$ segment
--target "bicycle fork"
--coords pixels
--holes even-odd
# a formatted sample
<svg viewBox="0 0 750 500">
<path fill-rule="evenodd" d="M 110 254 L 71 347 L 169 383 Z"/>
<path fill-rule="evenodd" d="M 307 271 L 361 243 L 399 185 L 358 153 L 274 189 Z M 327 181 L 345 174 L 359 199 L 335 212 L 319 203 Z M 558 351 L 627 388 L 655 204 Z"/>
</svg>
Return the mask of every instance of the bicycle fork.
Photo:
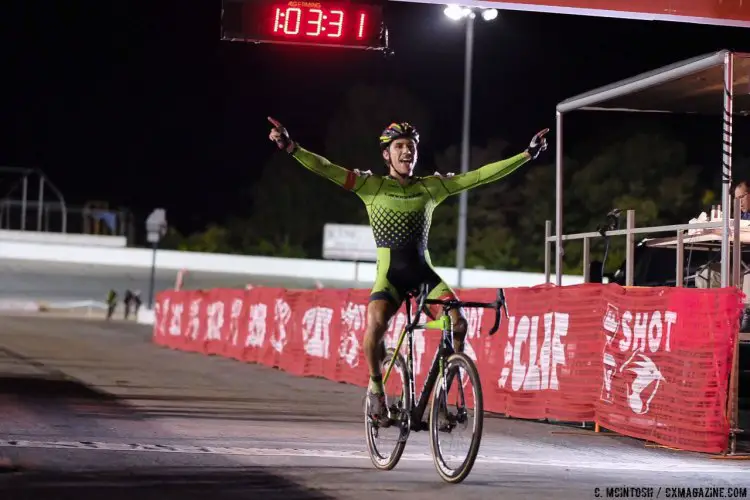
<svg viewBox="0 0 750 500">
<path fill-rule="evenodd" d="M 448 324 L 444 328 L 441 343 L 442 352 L 449 355 L 439 357 L 439 371 L 442 375 L 441 379 L 442 393 L 439 403 L 445 411 L 445 416 L 446 422 L 440 427 L 440 431 L 449 432 L 455 427 L 456 423 L 462 423 L 467 418 L 467 412 L 465 406 L 465 398 L 463 385 L 459 367 L 455 372 L 449 371 L 445 364 L 448 357 L 455 352 L 452 348 L 454 337 L 453 326 L 447 314 L 445 318 Z M 459 394 L 457 404 L 457 411 L 455 416 L 451 415 L 448 410 L 448 394 L 454 380 L 454 377 L 458 377 L 458 388 Z"/>
</svg>

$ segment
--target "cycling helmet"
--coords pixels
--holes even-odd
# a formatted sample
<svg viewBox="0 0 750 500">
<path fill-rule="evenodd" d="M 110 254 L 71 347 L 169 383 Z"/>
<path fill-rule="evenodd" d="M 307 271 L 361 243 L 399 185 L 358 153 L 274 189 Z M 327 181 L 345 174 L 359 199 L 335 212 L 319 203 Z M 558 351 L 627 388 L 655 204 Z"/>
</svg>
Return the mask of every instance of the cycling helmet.
<svg viewBox="0 0 750 500">
<path fill-rule="evenodd" d="M 381 134 L 379 140 L 381 149 L 386 149 L 394 140 L 402 138 L 409 138 L 413 140 L 418 144 L 419 142 L 419 134 L 414 126 L 406 122 L 397 123 L 393 122 Z"/>
</svg>

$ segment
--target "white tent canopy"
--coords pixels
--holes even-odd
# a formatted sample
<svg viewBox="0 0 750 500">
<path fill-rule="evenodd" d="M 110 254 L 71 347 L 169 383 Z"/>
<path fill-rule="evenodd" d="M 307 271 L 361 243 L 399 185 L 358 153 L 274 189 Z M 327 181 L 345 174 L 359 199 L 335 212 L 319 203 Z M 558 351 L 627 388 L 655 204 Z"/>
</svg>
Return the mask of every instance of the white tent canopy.
<svg viewBox="0 0 750 500">
<path fill-rule="evenodd" d="M 623 80 L 562 101 L 557 107 L 556 162 L 556 243 L 555 262 L 556 284 L 561 285 L 562 274 L 563 178 L 563 115 L 573 110 L 680 113 L 715 115 L 723 115 L 724 124 L 722 194 L 722 213 L 730 214 L 730 187 L 732 180 L 732 116 L 750 116 L 750 54 L 723 50 L 718 52 L 689 59 Z M 724 221 L 721 256 L 722 260 L 722 286 L 728 286 L 729 268 L 729 216 Z"/>
</svg>

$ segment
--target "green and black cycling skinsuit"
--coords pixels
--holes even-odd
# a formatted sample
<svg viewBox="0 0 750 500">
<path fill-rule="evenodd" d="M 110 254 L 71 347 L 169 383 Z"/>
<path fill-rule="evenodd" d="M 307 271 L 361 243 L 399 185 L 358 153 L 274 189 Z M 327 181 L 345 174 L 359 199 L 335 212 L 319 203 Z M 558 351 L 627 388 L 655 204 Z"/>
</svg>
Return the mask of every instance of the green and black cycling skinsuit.
<svg viewBox="0 0 750 500">
<path fill-rule="evenodd" d="M 383 299 L 391 301 L 395 307 L 399 307 L 408 291 L 415 290 L 423 283 L 428 283 L 430 291 L 428 297 L 442 299 L 455 297 L 453 290 L 438 276 L 432 265 L 427 247 L 432 215 L 435 208 L 448 197 L 469 189 L 498 180 L 510 174 L 531 159 L 527 153 L 521 153 L 507 159 L 488 164 L 478 169 L 450 177 L 432 176 L 412 178 L 411 182 L 403 186 L 393 177 L 358 173 L 333 164 L 327 159 L 298 146 L 292 156 L 309 170 L 356 194 L 365 203 L 377 248 L 376 278 L 369 301 Z"/>
</svg>

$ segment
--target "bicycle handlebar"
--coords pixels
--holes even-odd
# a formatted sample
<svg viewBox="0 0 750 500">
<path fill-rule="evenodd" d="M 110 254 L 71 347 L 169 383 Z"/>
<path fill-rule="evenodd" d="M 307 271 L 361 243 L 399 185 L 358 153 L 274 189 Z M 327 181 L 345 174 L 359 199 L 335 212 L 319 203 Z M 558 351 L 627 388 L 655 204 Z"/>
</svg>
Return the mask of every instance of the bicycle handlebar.
<svg viewBox="0 0 750 500">
<path fill-rule="evenodd" d="M 498 288 L 497 293 L 497 300 L 489 303 L 482 302 L 462 301 L 454 299 L 427 299 L 428 289 L 426 285 L 423 285 L 419 298 L 417 311 L 409 327 L 414 328 L 418 322 L 420 313 L 424 310 L 425 305 L 441 305 L 448 308 L 459 308 L 463 307 L 474 308 L 482 308 L 495 309 L 495 320 L 493 325 L 489 332 L 490 337 L 497 331 L 501 323 L 502 316 L 501 311 L 504 310 L 507 318 L 509 315 L 506 299 L 502 288 Z"/>
</svg>

